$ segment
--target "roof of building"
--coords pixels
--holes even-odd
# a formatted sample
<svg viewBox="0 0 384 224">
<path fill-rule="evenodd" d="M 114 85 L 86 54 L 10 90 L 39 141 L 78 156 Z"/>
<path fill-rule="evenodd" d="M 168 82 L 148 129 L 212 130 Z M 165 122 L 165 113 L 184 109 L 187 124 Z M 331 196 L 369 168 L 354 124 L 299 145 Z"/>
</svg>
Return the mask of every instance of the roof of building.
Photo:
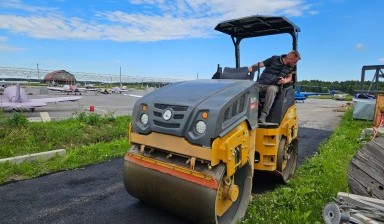
<svg viewBox="0 0 384 224">
<path fill-rule="evenodd" d="M 47 74 L 44 79 L 45 80 L 56 80 L 69 81 L 76 80 L 75 76 L 72 74 L 64 70 L 57 70 Z"/>
</svg>

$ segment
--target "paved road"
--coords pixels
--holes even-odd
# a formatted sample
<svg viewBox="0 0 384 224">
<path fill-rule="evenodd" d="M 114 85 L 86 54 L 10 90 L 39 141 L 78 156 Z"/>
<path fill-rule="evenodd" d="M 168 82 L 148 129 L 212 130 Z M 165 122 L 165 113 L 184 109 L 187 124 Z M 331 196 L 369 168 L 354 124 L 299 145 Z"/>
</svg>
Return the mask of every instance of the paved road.
<svg viewBox="0 0 384 224">
<path fill-rule="evenodd" d="M 112 114 L 117 115 L 131 115 L 134 103 L 139 98 L 131 96 L 125 94 L 128 94 L 138 96 L 143 95 L 147 93 L 147 91 L 135 90 L 130 90 L 124 94 L 111 94 L 107 95 L 101 94 L 97 95 L 93 92 L 88 92 L 82 93 L 82 99 L 76 102 L 66 102 L 49 104 L 45 107 L 36 108 L 35 112 L 31 113 L 27 112 L 28 116 L 33 120 L 40 120 L 40 112 L 48 112 L 52 120 L 56 120 L 65 119 L 69 117 L 76 116 L 76 113 L 84 112 L 88 113 L 90 109 L 90 106 L 94 106 L 96 113 L 104 115 Z M 38 94 L 42 90 L 34 88 L 27 89 L 27 91 L 34 94 L 28 97 L 33 98 L 46 98 L 68 96 L 67 94 L 58 92 L 50 92 L 47 94 Z M 71 96 L 75 94 L 71 94 Z"/>
<path fill-rule="evenodd" d="M 0 223 L 131 223 L 186 223 L 184 221 L 163 211 L 143 204 L 125 192 L 122 180 L 123 159 L 117 159 L 75 170 L 60 172 L 32 179 L 7 184 L 0 187 Z M 300 150 L 300 163 L 304 160 L 306 156 L 313 154 L 316 150 L 319 143 L 328 138 L 340 120 L 341 114 L 332 110 L 341 105 L 341 102 L 329 100 L 314 100 L 310 99 L 303 103 L 298 103 Z M 91 101 L 99 109 L 126 107 L 114 111 L 118 114 L 129 114 L 135 99 L 123 95 L 91 96 L 83 98 L 77 107 L 84 111 Z M 46 110 L 53 114 L 55 118 L 67 116 L 72 110 L 63 108 L 60 113 L 55 112 L 53 107 L 47 107 Z M 117 100 L 119 102 L 111 102 Z"/>
<path fill-rule="evenodd" d="M 343 105 L 343 101 L 337 101 L 329 99 L 308 99 L 303 103 L 297 103 L 297 114 L 299 122 L 299 165 L 307 158 L 315 153 L 319 144 L 330 136 L 332 132 L 338 125 L 340 120 L 343 115 L 343 112 L 336 112 L 337 108 Z"/>
</svg>

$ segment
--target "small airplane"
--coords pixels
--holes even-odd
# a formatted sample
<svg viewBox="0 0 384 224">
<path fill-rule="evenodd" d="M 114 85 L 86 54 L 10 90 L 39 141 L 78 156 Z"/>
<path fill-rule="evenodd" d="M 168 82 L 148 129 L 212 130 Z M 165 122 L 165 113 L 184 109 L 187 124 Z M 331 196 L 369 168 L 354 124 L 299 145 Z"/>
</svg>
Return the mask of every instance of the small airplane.
<svg viewBox="0 0 384 224">
<path fill-rule="evenodd" d="M 348 95 L 348 94 L 338 90 L 334 90 L 334 89 L 330 91 L 330 93 L 332 97 L 332 99 L 337 100 L 345 100 L 345 99 Z"/>
<path fill-rule="evenodd" d="M 125 86 L 125 88 L 119 87 L 114 87 L 109 91 L 112 93 L 120 93 L 118 94 L 124 93 L 129 91 L 127 90 Z"/>
<path fill-rule="evenodd" d="M 36 107 L 42 107 L 47 105 L 47 103 L 60 102 L 66 102 L 70 101 L 71 102 L 80 100 L 82 96 L 64 97 L 45 98 L 35 99 L 29 99 L 25 89 L 21 88 L 20 84 L 9 86 L 5 88 L 0 102 L 0 107 L 4 110 L 29 110 L 34 113 Z"/>
<path fill-rule="evenodd" d="M 94 85 L 90 83 L 85 82 L 84 85 L 85 88 L 88 89 L 93 89 L 94 87 Z"/>
<path fill-rule="evenodd" d="M 78 92 L 80 96 L 83 92 L 89 91 L 85 88 L 78 88 L 77 86 L 73 85 L 65 85 L 62 87 L 48 87 L 47 86 L 48 90 L 52 91 L 56 91 L 63 92 L 67 93 L 67 95 L 70 93 L 74 93 L 76 96 Z"/>
</svg>

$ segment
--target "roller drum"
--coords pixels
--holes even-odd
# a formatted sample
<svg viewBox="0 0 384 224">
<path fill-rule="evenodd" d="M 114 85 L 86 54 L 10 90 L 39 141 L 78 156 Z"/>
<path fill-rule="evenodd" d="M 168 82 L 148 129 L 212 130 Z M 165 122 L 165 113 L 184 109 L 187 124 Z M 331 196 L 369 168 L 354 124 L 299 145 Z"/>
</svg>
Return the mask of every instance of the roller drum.
<svg viewBox="0 0 384 224">
<path fill-rule="evenodd" d="M 250 166 L 246 165 L 235 173 L 235 180 L 239 188 L 239 195 L 237 199 L 232 205 L 221 217 L 217 216 L 216 208 L 218 203 L 217 200 L 220 194 L 220 187 L 216 189 L 191 182 L 185 179 L 173 176 L 165 172 L 161 172 L 155 169 L 145 167 L 130 161 L 126 160 L 124 164 L 123 177 L 125 187 L 128 193 L 144 202 L 164 209 L 176 215 L 186 219 L 194 223 L 236 223 L 236 221 L 244 216 L 251 196 L 252 170 Z M 225 173 L 225 167 L 222 163 L 214 169 L 215 176 L 220 184 Z"/>
</svg>

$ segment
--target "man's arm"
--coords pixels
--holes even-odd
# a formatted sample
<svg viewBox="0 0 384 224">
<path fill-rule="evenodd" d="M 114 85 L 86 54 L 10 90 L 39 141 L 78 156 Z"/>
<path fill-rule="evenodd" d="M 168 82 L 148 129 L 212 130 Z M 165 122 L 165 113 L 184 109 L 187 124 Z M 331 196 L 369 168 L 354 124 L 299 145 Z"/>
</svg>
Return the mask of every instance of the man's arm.
<svg viewBox="0 0 384 224">
<path fill-rule="evenodd" d="M 258 63 L 251 65 L 253 66 L 248 67 L 249 72 L 254 72 L 253 69 L 253 67 L 259 67 L 260 68 L 265 67 L 264 62 L 258 62 Z"/>
<path fill-rule="evenodd" d="M 281 77 L 278 82 L 279 85 L 283 84 L 282 85 L 289 83 L 290 81 L 291 83 L 292 77 L 292 73 L 289 73 L 286 78 Z"/>
</svg>

